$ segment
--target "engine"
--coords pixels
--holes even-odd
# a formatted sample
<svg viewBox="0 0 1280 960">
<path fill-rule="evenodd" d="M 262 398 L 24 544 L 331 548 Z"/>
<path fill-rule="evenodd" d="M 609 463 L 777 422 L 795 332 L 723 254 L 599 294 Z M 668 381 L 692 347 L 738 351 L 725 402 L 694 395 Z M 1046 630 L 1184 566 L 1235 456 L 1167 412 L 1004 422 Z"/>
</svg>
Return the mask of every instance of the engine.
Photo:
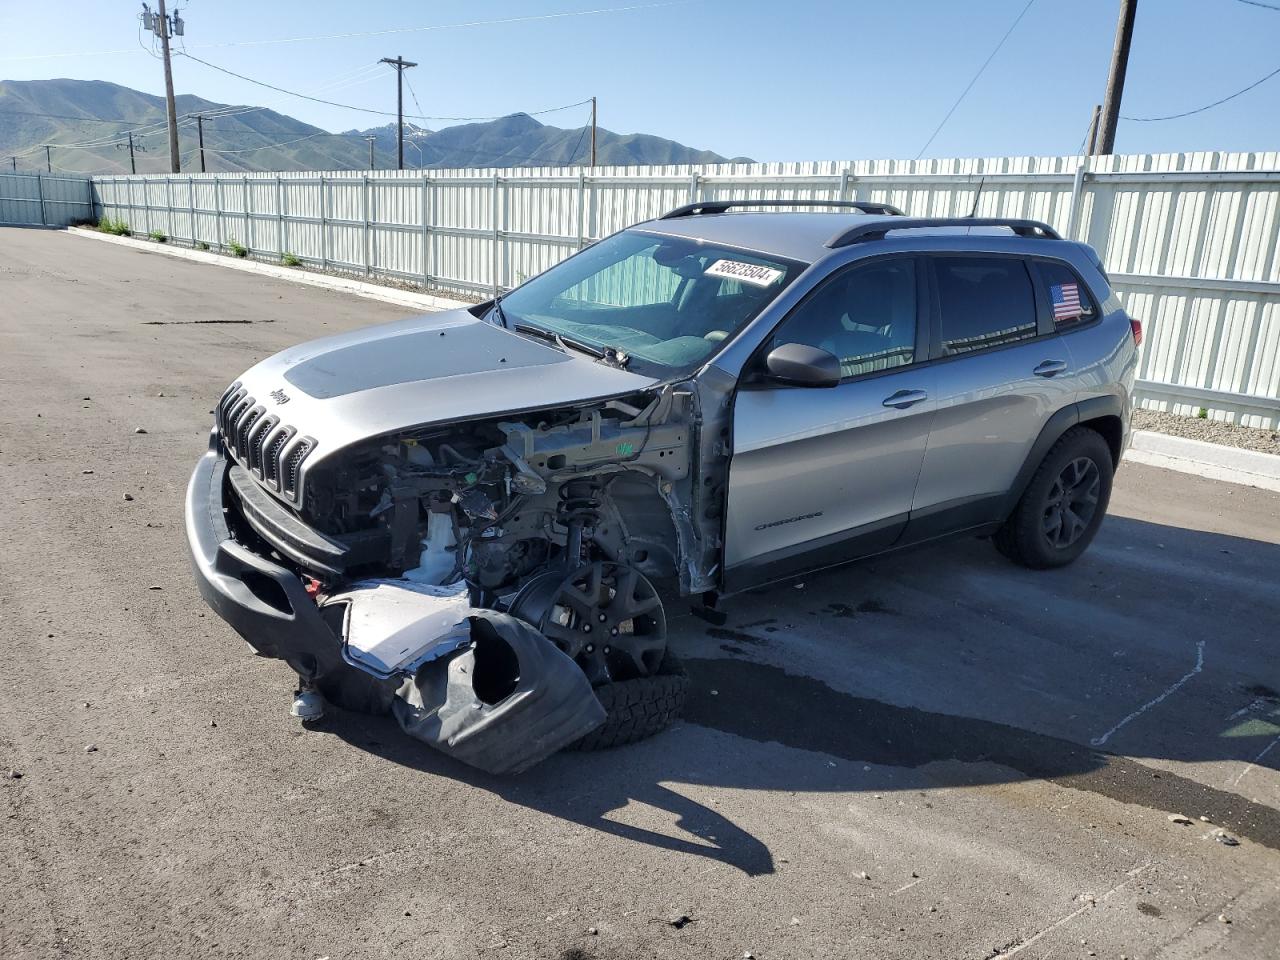
<svg viewBox="0 0 1280 960">
<path fill-rule="evenodd" d="M 655 576 L 675 573 L 679 549 L 671 511 L 692 475 L 688 397 L 665 391 L 655 396 L 648 395 L 533 417 L 418 429 L 346 449 L 332 464 L 317 464 L 309 477 L 301 515 L 309 527 L 344 550 L 340 569 L 311 570 L 323 580 L 390 577 L 437 585 L 467 582 L 494 597 L 512 593 L 533 573 L 556 562 L 570 567 L 580 560 L 604 558 L 629 563 Z"/>
</svg>

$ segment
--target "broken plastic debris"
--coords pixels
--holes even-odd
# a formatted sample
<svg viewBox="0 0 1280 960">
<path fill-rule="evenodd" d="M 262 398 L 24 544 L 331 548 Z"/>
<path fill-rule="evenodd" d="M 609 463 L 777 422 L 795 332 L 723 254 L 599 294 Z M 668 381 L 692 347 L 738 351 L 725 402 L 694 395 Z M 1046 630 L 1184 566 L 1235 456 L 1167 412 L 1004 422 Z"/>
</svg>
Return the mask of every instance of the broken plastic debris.
<svg viewBox="0 0 1280 960">
<path fill-rule="evenodd" d="M 341 604 L 343 655 L 347 662 L 382 678 L 411 673 L 426 660 L 455 650 L 469 642 L 470 637 L 465 622 L 471 608 L 467 585 L 444 587 L 393 580 L 368 580 L 356 582 L 350 589 L 325 600 L 324 608 Z"/>
</svg>

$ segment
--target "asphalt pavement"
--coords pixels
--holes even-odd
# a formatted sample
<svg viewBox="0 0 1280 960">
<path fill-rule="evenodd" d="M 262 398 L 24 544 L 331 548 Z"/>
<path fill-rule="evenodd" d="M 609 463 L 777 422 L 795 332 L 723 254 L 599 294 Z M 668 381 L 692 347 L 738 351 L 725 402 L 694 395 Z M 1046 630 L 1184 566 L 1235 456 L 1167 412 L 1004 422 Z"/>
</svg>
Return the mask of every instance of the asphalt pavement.
<svg viewBox="0 0 1280 960">
<path fill-rule="evenodd" d="M 257 658 L 198 598 L 181 534 L 183 485 L 206 443 L 212 403 L 243 368 L 291 343 L 400 317 L 404 308 L 46 231 L 0 228 L 0 650 L 0 958 L 551 958 L 964 958 L 1275 958 L 1280 947 L 1280 495 L 1129 463 L 1119 471 L 1110 515 L 1093 547 L 1070 569 L 1038 573 L 1014 567 L 978 539 L 876 560 L 738 597 L 720 628 L 672 608 L 673 640 L 694 681 L 687 720 L 644 744 L 605 753 L 559 755 L 519 778 L 488 778 L 405 738 L 391 720 L 339 713 L 307 732 L 288 716 L 292 677 L 281 663 Z"/>
</svg>

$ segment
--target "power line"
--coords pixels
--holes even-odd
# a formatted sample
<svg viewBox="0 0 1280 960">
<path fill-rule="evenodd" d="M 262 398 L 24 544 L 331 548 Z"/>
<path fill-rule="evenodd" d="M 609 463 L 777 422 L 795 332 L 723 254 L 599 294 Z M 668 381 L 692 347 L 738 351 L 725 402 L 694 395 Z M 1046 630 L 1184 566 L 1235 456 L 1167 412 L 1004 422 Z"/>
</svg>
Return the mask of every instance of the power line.
<svg viewBox="0 0 1280 960">
<path fill-rule="evenodd" d="M 0 117 L 12 115 L 29 116 L 45 118 L 73 120 L 101 123 L 131 123 L 136 121 L 128 120 L 121 118 L 104 118 L 54 114 L 16 110 L 0 110 Z"/>
<path fill-rule="evenodd" d="M 987 58 L 969 82 L 960 95 L 921 149 L 914 159 L 919 159 L 932 143 L 1000 50 L 1026 14 L 1037 0 L 1029 0 Z"/>
<path fill-rule="evenodd" d="M 1260 0 L 1238 0 L 1238 2 L 1253 6 L 1275 11 L 1280 12 L 1280 6 L 1276 6 L 1268 3 L 1260 2 Z"/>
<path fill-rule="evenodd" d="M 190 59 L 220 72 L 259 86 L 302 99 L 353 111 L 382 116 L 398 116 L 396 112 L 356 106 L 307 95 L 255 79 L 209 62 L 188 53 L 183 55 Z M 510 114 L 493 116 L 464 117 L 431 116 L 403 114 L 413 119 L 465 122 L 470 121 L 484 121 L 500 119 Z M 530 117 L 559 111 L 582 105 L 589 102 L 589 98 L 573 103 L 527 113 Z"/>
<path fill-rule="evenodd" d="M 1211 103 L 1198 108 L 1170 115 L 1153 117 L 1134 117 L 1122 116 L 1121 119 L 1134 122 L 1154 122 L 1181 118 L 1204 112 L 1238 97 L 1250 91 L 1265 82 L 1280 74 L 1280 66 L 1260 79 L 1238 91 Z"/>
</svg>

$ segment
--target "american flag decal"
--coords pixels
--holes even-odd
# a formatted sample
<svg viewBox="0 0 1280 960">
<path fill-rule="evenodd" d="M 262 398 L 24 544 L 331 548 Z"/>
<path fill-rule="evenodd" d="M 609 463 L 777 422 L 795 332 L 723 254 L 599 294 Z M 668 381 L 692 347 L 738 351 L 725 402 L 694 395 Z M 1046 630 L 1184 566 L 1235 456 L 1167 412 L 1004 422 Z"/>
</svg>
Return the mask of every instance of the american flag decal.
<svg viewBox="0 0 1280 960">
<path fill-rule="evenodd" d="M 1082 314 L 1081 303 L 1078 285 L 1074 282 L 1055 285 L 1051 285 L 1050 289 L 1053 308 L 1054 321 L 1079 318 Z"/>
</svg>

